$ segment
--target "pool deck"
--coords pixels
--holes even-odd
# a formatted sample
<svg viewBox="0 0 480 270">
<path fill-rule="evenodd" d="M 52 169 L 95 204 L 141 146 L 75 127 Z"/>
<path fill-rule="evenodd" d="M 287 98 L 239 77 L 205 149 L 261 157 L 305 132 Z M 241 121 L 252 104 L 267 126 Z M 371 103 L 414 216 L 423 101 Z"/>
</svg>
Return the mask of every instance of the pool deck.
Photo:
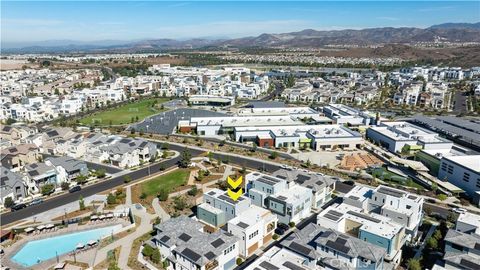
<svg viewBox="0 0 480 270">
<path fill-rule="evenodd" d="M 5 249 L 5 253 L 2 258 L 2 265 L 10 267 L 12 269 L 16 269 L 20 270 L 25 269 L 48 269 L 55 265 L 57 262 L 55 257 L 29 267 L 26 267 L 18 264 L 10 259 L 28 242 L 63 235 L 75 232 L 79 232 L 117 225 L 120 224 L 124 228 L 132 224 L 129 221 L 123 218 L 116 218 L 111 220 L 94 223 L 90 222 L 86 225 L 72 224 L 65 228 L 60 229 L 56 231 L 38 234 L 36 235 L 23 235 L 23 238 Z M 72 260 L 75 258 L 68 253 L 64 254 L 58 254 L 59 260 L 61 262 L 67 260 Z M 78 253 L 88 252 L 88 250 L 80 251 Z M 90 251 L 95 249 L 98 247 L 89 248 Z"/>
</svg>

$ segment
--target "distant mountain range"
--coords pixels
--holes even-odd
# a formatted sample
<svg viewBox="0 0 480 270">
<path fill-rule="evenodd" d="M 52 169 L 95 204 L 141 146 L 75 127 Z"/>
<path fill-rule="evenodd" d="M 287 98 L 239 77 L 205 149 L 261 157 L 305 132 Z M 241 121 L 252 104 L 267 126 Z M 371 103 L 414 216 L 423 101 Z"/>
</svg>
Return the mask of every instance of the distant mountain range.
<svg viewBox="0 0 480 270">
<path fill-rule="evenodd" d="M 200 48 L 209 46 L 216 47 L 286 47 L 321 47 L 327 45 L 356 45 L 360 46 L 382 44 L 402 44 L 439 41 L 458 42 L 480 42 L 480 22 L 476 23 L 448 23 L 436 25 L 424 29 L 411 27 L 394 28 L 390 27 L 364 29 L 360 30 L 350 30 L 320 31 L 308 29 L 297 32 L 274 34 L 265 33 L 255 37 L 248 37 L 232 39 L 211 39 L 201 38 L 185 40 L 165 39 L 155 39 L 135 41 L 116 41 L 112 40 L 91 42 L 84 42 L 65 40 L 40 42 L 21 45 L 13 43 L 2 42 L 2 52 L 7 53 L 21 53 L 34 52 L 38 53 L 55 52 L 103 52 L 107 51 L 118 52 L 129 52 L 156 51 L 172 49 L 183 49 Z"/>
</svg>

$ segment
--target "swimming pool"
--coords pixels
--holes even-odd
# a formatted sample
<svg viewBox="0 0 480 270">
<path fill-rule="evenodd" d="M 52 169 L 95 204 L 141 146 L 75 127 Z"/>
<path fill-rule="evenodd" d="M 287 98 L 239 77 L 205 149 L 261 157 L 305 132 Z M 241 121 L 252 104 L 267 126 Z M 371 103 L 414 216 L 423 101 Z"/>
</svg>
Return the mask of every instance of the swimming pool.
<svg viewBox="0 0 480 270">
<path fill-rule="evenodd" d="M 85 245 L 91 240 L 98 240 L 103 237 L 109 235 L 122 227 L 122 225 L 117 225 L 73 233 L 56 236 L 39 240 L 30 241 L 19 250 L 12 258 L 13 261 L 23 266 L 28 267 L 49 259 L 55 258 L 57 254 L 60 255 L 67 253 L 76 249 L 77 244 L 81 243 Z"/>
</svg>

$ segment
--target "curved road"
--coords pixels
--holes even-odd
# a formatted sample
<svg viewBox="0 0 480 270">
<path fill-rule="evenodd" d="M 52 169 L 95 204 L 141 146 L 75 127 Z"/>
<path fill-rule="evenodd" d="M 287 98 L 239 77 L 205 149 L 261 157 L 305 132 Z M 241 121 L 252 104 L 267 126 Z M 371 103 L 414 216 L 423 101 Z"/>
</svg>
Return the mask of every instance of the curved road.
<svg viewBox="0 0 480 270">
<path fill-rule="evenodd" d="M 26 208 L 13 212 L 9 212 L 5 213 L 0 216 L 0 225 L 3 226 L 32 216 L 55 208 L 78 200 L 80 196 L 87 197 L 114 188 L 123 184 L 125 175 L 129 175 L 134 180 L 142 178 L 147 176 L 151 173 L 159 172 L 162 165 L 165 169 L 176 165 L 180 160 L 180 156 L 172 159 L 166 160 L 132 172 L 128 174 L 117 177 L 107 180 L 88 186 L 82 187 L 82 190 L 74 193 L 68 193 L 47 199 L 43 202 L 37 205 L 29 206 Z M 222 154 L 214 154 L 214 158 L 232 163 L 250 168 L 272 172 L 280 168 L 279 167 L 271 164 L 236 156 L 230 156 Z M 169 145 L 170 149 L 181 152 L 186 148 L 176 145 Z M 197 156 L 203 152 L 196 149 L 189 148 L 190 153 L 194 156 Z"/>
</svg>

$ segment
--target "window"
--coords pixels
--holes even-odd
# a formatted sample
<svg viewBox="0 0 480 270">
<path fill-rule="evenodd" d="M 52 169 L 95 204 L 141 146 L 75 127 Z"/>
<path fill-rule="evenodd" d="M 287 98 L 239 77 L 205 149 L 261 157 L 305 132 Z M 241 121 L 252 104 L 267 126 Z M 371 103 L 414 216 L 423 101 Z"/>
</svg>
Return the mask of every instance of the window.
<svg viewBox="0 0 480 270">
<path fill-rule="evenodd" d="M 406 205 L 407 210 L 408 209 L 411 209 L 411 205 Z"/>
</svg>

